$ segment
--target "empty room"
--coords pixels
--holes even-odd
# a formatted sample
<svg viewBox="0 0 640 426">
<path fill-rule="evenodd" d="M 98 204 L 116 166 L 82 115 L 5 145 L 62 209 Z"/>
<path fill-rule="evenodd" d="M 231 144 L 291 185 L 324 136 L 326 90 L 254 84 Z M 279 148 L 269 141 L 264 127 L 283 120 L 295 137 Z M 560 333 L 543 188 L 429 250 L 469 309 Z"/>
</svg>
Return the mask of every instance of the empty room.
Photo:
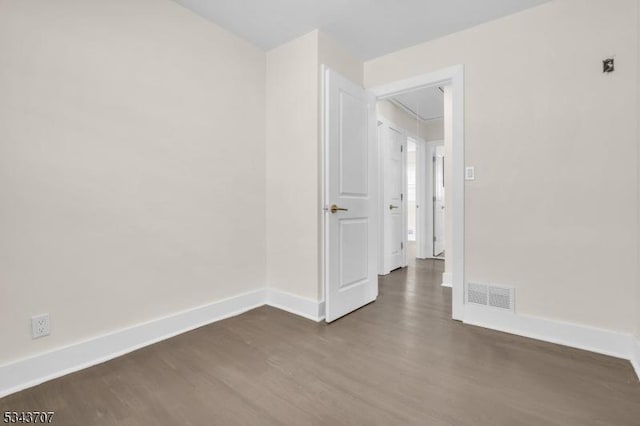
<svg viewBox="0 0 640 426">
<path fill-rule="evenodd" d="M 140 425 L 640 425 L 640 3 L 636 0 L 245 0 L 0 0 L 0 414 L 2 424 Z"/>
</svg>

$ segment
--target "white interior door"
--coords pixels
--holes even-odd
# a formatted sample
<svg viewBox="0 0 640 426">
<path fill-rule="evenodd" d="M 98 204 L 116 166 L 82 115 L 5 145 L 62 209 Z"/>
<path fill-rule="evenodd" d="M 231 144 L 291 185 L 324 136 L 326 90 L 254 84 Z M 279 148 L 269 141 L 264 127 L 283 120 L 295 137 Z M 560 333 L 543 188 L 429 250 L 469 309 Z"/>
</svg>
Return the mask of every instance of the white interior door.
<svg viewBox="0 0 640 426">
<path fill-rule="evenodd" d="M 383 191 L 384 239 L 384 268 L 387 273 L 393 270 L 404 266 L 404 247 L 406 236 L 405 222 L 404 193 L 405 172 L 404 154 L 406 139 L 401 132 L 389 126 L 385 126 L 383 141 Z"/>
<path fill-rule="evenodd" d="M 431 201 L 430 190 L 431 176 L 428 172 L 431 168 L 431 155 L 428 155 L 428 146 L 423 140 L 417 140 L 416 143 L 416 258 L 423 259 L 431 257 L 432 252 L 431 241 L 432 239 L 430 230 L 431 226 Z"/>
<path fill-rule="evenodd" d="M 424 150 L 424 145 L 421 140 L 416 140 L 415 164 L 415 223 L 416 227 L 415 236 L 415 258 L 424 259 L 424 230 L 425 226 L 424 219 L 424 199 L 423 195 L 424 189 L 424 165 L 420 164 L 421 159 L 423 162 Z"/>
<path fill-rule="evenodd" d="M 375 98 L 361 87 L 353 83 L 331 70 L 325 69 L 325 76 L 325 263 L 325 295 L 326 321 L 330 322 L 375 300 L 378 293 L 376 255 L 377 243 L 376 188 L 376 164 L 377 160 Z"/>
<path fill-rule="evenodd" d="M 439 146 L 435 148 L 434 162 L 434 201 L 433 205 L 434 209 L 433 215 L 434 219 L 434 243 L 433 247 L 434 256 L 440 256 L 444 252 L 445 238 L 445 198 L 444 175 L 444 146 Z"/>
</svg>

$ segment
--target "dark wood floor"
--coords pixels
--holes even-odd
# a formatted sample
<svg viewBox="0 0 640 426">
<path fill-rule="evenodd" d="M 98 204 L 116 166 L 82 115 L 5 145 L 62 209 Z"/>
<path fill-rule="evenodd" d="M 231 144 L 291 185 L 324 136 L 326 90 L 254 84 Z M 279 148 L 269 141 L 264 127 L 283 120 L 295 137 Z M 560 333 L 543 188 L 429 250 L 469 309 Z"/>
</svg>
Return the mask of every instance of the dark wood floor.
<svg viewBox="0 0 640 426">
<path fill-rule="evenodd" d="M 450 290 L 441 288 L 442 261 L 422 261 L 382 278 L 379 300 L 329 325 L 318 324 L 266 306 L 247 313 L 167 340 L 111 361 L 10 396 L 0 400 L 0 410 L 56 410 L 55 425 L 403 425 L 640 425 L 640 385 L 628 361 L 621 360 L 465 325 L 450 320 Z"/>
</svg>

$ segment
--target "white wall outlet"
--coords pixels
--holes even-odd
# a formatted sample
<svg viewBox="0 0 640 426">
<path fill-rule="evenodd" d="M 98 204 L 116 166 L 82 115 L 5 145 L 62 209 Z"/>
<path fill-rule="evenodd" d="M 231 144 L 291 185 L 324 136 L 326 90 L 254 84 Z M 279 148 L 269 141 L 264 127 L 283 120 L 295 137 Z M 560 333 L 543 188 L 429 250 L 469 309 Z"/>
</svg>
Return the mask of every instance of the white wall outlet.
<svg viewBox="0 0 640 426">
<path fill-rule="evenodd" d="M 475 168 L 472 166 L 470 166 L 465 168 L 465 180 L 470 181 L 475 180 Z"/>
<path fill-rule="evenodd" d="M 49 314 L 44 314 L 40 315 L 31 317 L 32 339 L 34 339 L 46 336 L 50 334 L 50 321 Z"/>
</svg>

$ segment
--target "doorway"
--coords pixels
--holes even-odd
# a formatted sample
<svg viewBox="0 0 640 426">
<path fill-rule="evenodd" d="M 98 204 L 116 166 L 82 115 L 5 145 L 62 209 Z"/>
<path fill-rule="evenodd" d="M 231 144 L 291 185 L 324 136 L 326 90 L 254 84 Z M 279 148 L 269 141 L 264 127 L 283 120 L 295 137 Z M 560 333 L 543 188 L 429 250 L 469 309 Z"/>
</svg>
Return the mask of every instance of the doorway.
<svg viewBox="0 0 640 426">
<path fill-rule="evenodd" d="M 445 165 L 445 89 L 439 85 L 407 92 L 391 97 L 377 100 L 376 109 L 378 127 L 378 149 L 381 158 L 379 170 L 380 188 L 379 215 L 383 218 L 381 233 L 379 275 L 385 275 L 414 264 L 413 259 L 436 259 L 445 262 L 445 227 L 447 212 L 445 198 L 445 171 L 449 169 Z"/>
<path fill-rule="evenodd" d="M 324 124 L 323 207 L 324 213 L 323 230 L 324 240 L 323 269 L 326 313 L 329 322 L 375 300 L 378 292 L 377 281 L 372 279 L 370 270 L 381 270 L 386 256 L 389 260 L 389 265 L 406 264 L 406 243 L 409 238 L 407 208 L 408 177 L 406 160 L 408 136 L 416 140 L 416 162 L 427 155 L 427 140 L 421 139 L 419 130 L 413 134 L 405 127 L 395 123 L 376 120 L 375 103 L 423 89 L 442 88 L 445 96 L 444 107 L 450 118 L 444 130 L 444 137 L 451 139 L 442 161 L 446 191 L 443 197 L 445 212 L 449 210 L 450 226 L 445 226 L 444 236 L 449 242 L 443 251 L 450 266 L 452 288 L 452 319 L 463 320 L 464 244 L 464 78 L 464 71 L 462 65 L 449 68 L 366 90 L 345 80 L 329 69 L 324 70 Z M 399 239 L 397 230 L 386 233 L 396 240 L 400 239 L 400 254 L 396 253 L 398 244 L 390 246 L 389 256 L 376 247 L 384 242 L 385 221 L 396 224 L 404 222 Z M 386 182 L 380 170 L 386 166 L 383 162 L 396 163 L 400 160 L 401 173 L 393 172 L 389 185 L 394 186 L 386 196 L 381 189 Z M 426 215 L 416 215 L 415 228 L 416 244 L 420 238 L 420 228 L 425 226 Z M 421 199 L 426 192 L 418 188 L 421 181 L 416 176 L 416 211 L 424 206 Z M 355 179 L 357 191 L 348 191 L 343 178 Z M 362 209 L 358 212 L 348 206 L 351 201 L 362 200 Z M 382 133 L 391 141 L 386 148 L 378 145 Z M 396 154 L 392 157 L 383 156 L 384 149 L 395 150 Z M 343 160 L 353 161 L 357 168 L 340 168 L 347 165 Z M 349 233 L 351 229 L 359 233 L 357 239 Z M 395 187 L 400 180 L 402 185 L 399 191 Z M 380 212 L 388 213 L 387 220 Z M 451 176 L 447 184 L 447 171 Z M 366 185 L 366 181 L 379 184 Z"/>
</svg>

